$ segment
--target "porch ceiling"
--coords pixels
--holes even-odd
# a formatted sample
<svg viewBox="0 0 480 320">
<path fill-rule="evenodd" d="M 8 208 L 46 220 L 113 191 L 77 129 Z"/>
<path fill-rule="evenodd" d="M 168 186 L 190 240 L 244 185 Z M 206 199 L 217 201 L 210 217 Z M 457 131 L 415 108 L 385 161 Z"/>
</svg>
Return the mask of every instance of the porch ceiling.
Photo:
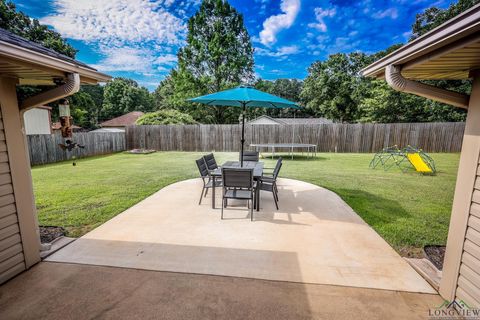
<svg viewBox="0 0 480 320">
<path fill-rule="evenodd" d="M 54 79 L 62 79 L 65 77 L 65 73 L 52 70 L 49 73 L 47 70 L 38 68 L 38 69 L 26 65 L 22 65 L 11 61 L 7 61 L 3 59 L 0 59 L 0 74 L 4 77 L 15 78 L 19 78 L 19 84 L 24 85 L 50 85 L 54 84 Z"/>
<path fill-rule="evenodd" d="M 473 70 L 480 69 L 480 41 L 479 41 L 437 57 L 431 59 L 427 58 L 423 61 L 416 64 L 406 64 L 402 69 L 402 75 L 407 78 L 420 80 L 423 79 L 465 79 L 470 77 L 470 71 Z"/>
<path fill-rule="evenodd" d="M 104 76 L 99 77 L 95 75 L 96 71 L 90 69 L 88 73 L 81 72 L 83 70 L 76 70 L 73 67 L 70 72 L 68 69 L 50 66 L 32 61 L 31 62 L 13 59 L 7 56 L 3 56 L 0 51 L 0 76 L 5 77 L 18 79 L 18 84 L 23 85 L 53 85 L 66 79 L 67 73 L 78 73 L 74 71 L 80 71 L 80 79 L 83 84 L 95 84 L 99 82 L 107 81 L 111 78 Z"/>
</svg>

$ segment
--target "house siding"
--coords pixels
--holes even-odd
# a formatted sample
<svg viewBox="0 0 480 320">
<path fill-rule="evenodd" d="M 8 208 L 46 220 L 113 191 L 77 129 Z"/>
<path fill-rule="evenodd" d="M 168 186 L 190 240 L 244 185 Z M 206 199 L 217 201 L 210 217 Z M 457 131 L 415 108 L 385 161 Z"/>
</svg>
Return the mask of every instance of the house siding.
<svg viewBox="0 0 480 320">
<path fill-rule="evenodd" d="M 16 206 L 8 157 L 8 152 L 5 137 L 3 122 L 0 110 L 0 201 L 0 284 L 26 269 L 25 259 L 21 239 Z"/>
<path fill-rule="evenodd" d="M 456 293 L 456 298 L 463 300 L 471 307 L 480 307 L 480 165 L 479 165 L 475 182 L 469 214 L 459 271 L 459 274 Z"/>
</svg>

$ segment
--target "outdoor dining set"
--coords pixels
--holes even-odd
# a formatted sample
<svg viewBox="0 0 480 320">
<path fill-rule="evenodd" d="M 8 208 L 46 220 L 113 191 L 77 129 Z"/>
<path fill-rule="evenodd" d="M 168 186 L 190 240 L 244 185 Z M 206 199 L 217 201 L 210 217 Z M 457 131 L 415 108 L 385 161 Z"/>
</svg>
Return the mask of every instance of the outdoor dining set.
<svg viewBox="0 0 480 320">
<path fill-rule="evenodd" d="M 206 155 L 196 161 L 203 183 L 199 204 L 211 188 L 212 190 L 212 208 L 215 208 L 215 188 L 222 187 L 222 211 L 221 216 L 223 220 L 224 208 L 228 208 L 228 201 L 232 199 L 245 200 L 250 211 L 250 217 L 253 222 L 253 210 L 260 211 L 260 191 L 266 191 L 272 193 L 277 210 L 279 201 L 277 183 L 277 178 L 282 165 L 282 159 L 279 158 L 274 168 L 269 168 L 271 172 L 266 173 L 269 169 L 264 167 L 264 163 L 259 161 L 259 151 L 244 151 L 245 135 L 245 120 L 247 108 L 258 108 L 281 109 L 290 108 L 295 110 L 301 109 L 296 103 L 268 93 L 260 91 L 248 85 L 244 85 L 186 100 L 190 102 L 210 106 L 241 107 L 241 125 L 240 152 L 239 161 L 228 161 L 218 167 L 213 154 Z"/>
<path fill-rule="evenodd" d="M 266 191 L 272 193 L 273 198 L 275 205 L 278 211 L 278 203 L 279 199 L 278 195 L 277 178 L 282 166 L 282 158 L 278 159 L 274 168 L 268 168 L 264 167 L 264 163 L 259 161 L 259 153 L 254 151 L 247 151 L 240 153 L 240 161 L 227 161 L 219 167 L 213 154 L 208 154 L 197 160 L 196 162 L 203 184 L 199 202 L 200 205 L 203 199 L 211 188 L 212 208 L 215 209 L 215 194 L 217 186 L 222 188 L 222 198 L 221 217 L 223 220 L 224 214 L 224 208 L 228 208 L 228 201 L 233 199 L 246 201 L 247 207 L 250 211 L 250 217 L 253 222 L 253 210 L 260 211 L 260 191 Z"/>
</svg>

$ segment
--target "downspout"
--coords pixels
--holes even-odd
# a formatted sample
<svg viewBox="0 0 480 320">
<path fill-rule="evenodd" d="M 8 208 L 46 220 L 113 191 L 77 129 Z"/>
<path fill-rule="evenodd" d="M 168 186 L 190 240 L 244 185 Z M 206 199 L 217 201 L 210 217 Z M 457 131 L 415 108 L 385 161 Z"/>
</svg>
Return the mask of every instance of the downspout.
<svg viewBox="0 0 480 320">
<path fill-rule="evenodd" d="M 397 91 L 414 94 L 420 96 L 433 100 L 466 109 L 468 108 L 469 96 L 456 92 L 440 88 L 415 81 L 404 78 L 401 73 L 401 66 L 390 65 L 385 68 L 385 78 L 390 87 Z"/>
<path fill-rule="evenodd" d="M 28 98 L 23 101 L 20 106 L 20 110 L 22 114 L 28 110 L 60 99 L 71 95 L 79 91 L 80 87 L 80 77 L 78 73 L 72 73 L 67 75 L 67 79 L 65 83 L 52 89 L 34 96 Z"/>
</svg>

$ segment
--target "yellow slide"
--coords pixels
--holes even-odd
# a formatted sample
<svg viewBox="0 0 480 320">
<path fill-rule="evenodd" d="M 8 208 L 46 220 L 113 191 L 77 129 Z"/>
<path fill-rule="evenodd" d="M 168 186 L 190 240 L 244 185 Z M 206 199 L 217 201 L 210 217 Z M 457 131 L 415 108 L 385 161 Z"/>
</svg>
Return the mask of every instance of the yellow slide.
<svg viewBox="0 0 480 320">
<path fill-rule="evenodd" d="M 417 172 L 426 173 L 433 173 L 432 169 L 430 167 L 422 158 L 419 153 L 408 153 L 407 155 L 408 159 L 410 162 L 414 167 Z"/>
</svg>

